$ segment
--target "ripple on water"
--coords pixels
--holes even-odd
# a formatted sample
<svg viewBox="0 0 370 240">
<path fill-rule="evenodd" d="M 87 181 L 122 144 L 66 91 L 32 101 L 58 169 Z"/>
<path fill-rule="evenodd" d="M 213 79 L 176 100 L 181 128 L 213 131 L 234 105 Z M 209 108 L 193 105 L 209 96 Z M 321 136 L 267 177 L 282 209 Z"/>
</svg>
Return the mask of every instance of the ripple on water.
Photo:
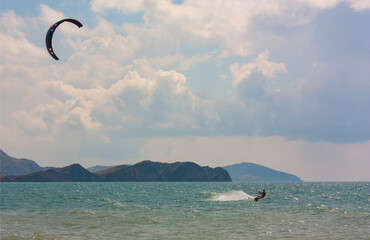
<svg viewBox="0 0 370 240">
<path fill-rule="evenodd" d="M 369 232 L 369 183 L 364 183 L 47 183 L 43 184 L 0 184 L 1 190 L 0 216 L 2 224 L 0 230 L 1 238 L 36 239 L 119 239 L 123 234 L 129 238 L 141 238 L 160 239 L 164 238 L 183 239 L 247 239 L 252 236 L 258 239 L 367 239 Z M 252 199 L 262 187 L 267 190 L 266 198 L 255 203 Z"/>
</svg>

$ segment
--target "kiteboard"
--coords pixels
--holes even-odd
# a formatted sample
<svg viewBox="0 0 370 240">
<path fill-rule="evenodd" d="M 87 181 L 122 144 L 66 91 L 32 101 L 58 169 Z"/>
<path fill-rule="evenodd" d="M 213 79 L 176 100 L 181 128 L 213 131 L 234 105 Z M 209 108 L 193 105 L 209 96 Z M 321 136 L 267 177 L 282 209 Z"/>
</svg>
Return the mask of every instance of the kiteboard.
<svg viewBox="0 0 370 240">
<path fill-rule="evenodd" d="M 257 197 L 255 197 L 254 200 L 256 202 L 258 202 L 259 198 Z"/>
</svg>

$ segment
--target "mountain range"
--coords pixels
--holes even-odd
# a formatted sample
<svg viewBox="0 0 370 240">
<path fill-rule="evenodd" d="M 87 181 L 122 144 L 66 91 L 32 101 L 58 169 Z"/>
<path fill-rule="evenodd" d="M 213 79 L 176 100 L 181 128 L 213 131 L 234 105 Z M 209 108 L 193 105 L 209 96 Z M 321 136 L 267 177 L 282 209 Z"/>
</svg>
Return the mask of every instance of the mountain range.
<svg viewBox="0 0 370 240">
<path fill-rule="evenodd" d="M 39 166 L 35 161 L 23 158 L 19 159 L 12 157 L 8 156 L 6 153 L 1 150 L 0 151 L 0 175 L 20 175 L 27 174 L 39 171 L 45 170 L 45 168 Z"/>
<path fill-rule="evenodd" d="M 147 160 L 131 166 L 129 165 L 123 165 L 112 167 L 95 173 L 106 181 L 112 182 L 119 181 L 144 181 L 148 182 L 151 181 L 162 182 L 205 181 L 232 181 L 227 171 L 220 167 L 214 168 L 206 167 L 202 167 L 192 162 L 159 163 Z"/>
<path fill-rule="evenodd" d="M 90 172 L 78 164 L 73 164 L 63 168 L 54 168 L 44 171 L 40 171 L 22 175 L 11 175 L 1 176 L 0 179 L 1 182 L 92 182 L 101 181 L 99 176 Z"/>
<path fill-rule="evenodd" d="M 62 168 L 41 167 L 35 161 L 23 158 L 19 159 L 9 156 L 0 149 L 0 182 L 97 182 L 99 181 L 112 182 L 118 181 L 123 182 L 134 182 L 138 181 L 143 182 L 158 181 L 156 182 L 179 181 L 234 181 L 238 182 L 261 181 L 301 181 L 300 178 L 291 174 L 278 171 L 257 164 L 249 163 L 243 163 L 214 168 L 206 167 L 202 167 L 192 162 L 185 162 L 167 163 L 153 162 L 149 160 L 143 161 L 133 165 L 105 166 L 97 166 L 86 169 L 79 164 L 75 164 Z"/>
<path fill-rule="evenodd" d="M 185 162 L 167 163 L 153 162 L 148 160 L 140 162 L 134 165 L 122 165 L 113 167 L 94 173 L 90 172 L 79 164 L 74 164 L 61 168 L 50 168 L 45 170 L 31 160 L 25 161 L 10 157 L 1 150 L 0 167 L 2 169 L 4 165 L 8 169 L 12 170 L 11 173 L 20 171 L 13 170 L 22 165 L 22 170 L 29 166 L 33 166 L 29 169 L 26 169 L 27 174 L 17 175 L 6 174 L 5 169 L 0 177 L 0 182 L 166 182 L 203 181 L 232 181 L 227 171 L 221 168 L 202 167 L 192 162 Z M 32 169 L 39 170 L 31 173 Z"/>
</svg>

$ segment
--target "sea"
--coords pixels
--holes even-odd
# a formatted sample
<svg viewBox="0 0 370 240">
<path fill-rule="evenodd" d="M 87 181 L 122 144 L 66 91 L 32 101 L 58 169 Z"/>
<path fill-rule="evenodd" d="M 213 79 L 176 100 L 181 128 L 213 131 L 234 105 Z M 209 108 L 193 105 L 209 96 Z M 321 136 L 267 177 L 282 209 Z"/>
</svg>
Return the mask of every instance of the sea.
<svg viewBox="0 0 370 240">
<path fill-rule="evenodd" d="M 113 183 L 0 183 L 0 228 L 0 239 L 174 239 L 357 239 L 370 239 L 370 195 L 369 182 L 296 182 L 292 183 L 276 182 L 257 182 L 249 183 L 227 182 L 199 182 L 171 183 L 167 182 L 145 183 L 129 183 L 125 182 Z M 267 191 L 266 197 L 257 202 L 253 200 L 263 188 Z"/>
</svg>

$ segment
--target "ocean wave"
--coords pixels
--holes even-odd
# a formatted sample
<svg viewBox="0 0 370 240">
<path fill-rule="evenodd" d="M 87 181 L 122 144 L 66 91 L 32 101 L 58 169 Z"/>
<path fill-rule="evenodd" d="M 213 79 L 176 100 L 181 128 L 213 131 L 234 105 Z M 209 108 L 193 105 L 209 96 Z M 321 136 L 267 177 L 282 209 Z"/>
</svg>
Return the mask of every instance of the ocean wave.
<svg viewBox="0 0 370 240">
<path fill-rule="evenodd" d="M 254 197 L 240 190 L 238 191 L 234 191 L 223 193 L 218 193 L 211 197 L 210 201 L 238 201 L 249 200 L 254 199 Z"/>
</svg>

